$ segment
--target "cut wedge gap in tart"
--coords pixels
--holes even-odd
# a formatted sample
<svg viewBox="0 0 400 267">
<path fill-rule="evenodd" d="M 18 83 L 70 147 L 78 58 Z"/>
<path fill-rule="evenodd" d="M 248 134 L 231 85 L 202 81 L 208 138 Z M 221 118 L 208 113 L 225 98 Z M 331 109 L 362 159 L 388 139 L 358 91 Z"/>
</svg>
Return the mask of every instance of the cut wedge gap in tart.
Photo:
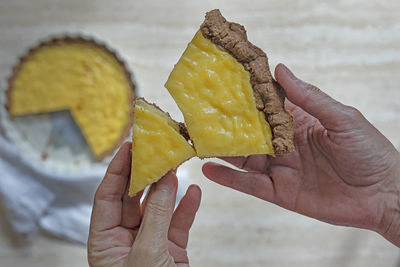
<svg viewBox="0 0 400 267">
<path fill-rule="evenodd" d="M 70 112 L 80 129 L 97 160 L 101 160 L 106 156 L 111 155 L 116 147 L 118 147 L 129 134 L 133 115 L 131 104 L 135 96 L 135 87 L 132 81 L 131 76 L 123 62 L 118 58 L 116 54 L 105 46 L 92 40 L 79 37 L 56 38 L 43 42 L 29 51 L 15 68 L 8 84 L 6 106 L 11 116 L 19 116 L 33 114 L 41 114 L 66 110 Z"/>
</svg>

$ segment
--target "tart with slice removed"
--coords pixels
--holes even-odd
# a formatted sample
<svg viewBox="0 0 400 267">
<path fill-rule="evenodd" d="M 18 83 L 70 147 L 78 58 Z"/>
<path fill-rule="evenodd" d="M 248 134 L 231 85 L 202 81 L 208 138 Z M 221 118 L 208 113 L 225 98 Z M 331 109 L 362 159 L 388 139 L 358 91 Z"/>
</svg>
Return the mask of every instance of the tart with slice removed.
<svg viewBox="0 0 400 267">
<path fill-rule="evenodd" d="M 14 70 L 8 84 L 6 106 L 11 116 L 19 116 L 68 110 L 79 127 L 91 149 L 95 157 L 99 160 L 112 153 L 117 146 L 128 136 L 133 117 L 131 104 L 135 95 L 135 87 L 125 65 L 116 55 L 105 46 L 94 41 L 77 37 L 66 37 L 53 39 L 44 42 L 29 51 L 20 61 Z"/>
<path fill-rule="evenodd" d="M 144 99 L 139 98 L 135 101 L 134 110 L 134 117 L 132 143 L 132 158 L 131 179 L 129 191 L 129 196 L 133 196 L 142 190 L 147 186 L 157 181 L 170 170 L 175 168 L 185 161 L 196 155 L 195 151 L 192 146 L 188 143 L 188 137 L 185 126 L 172 120 L 169 114 L 165 113 L 155 105 L 147 103 Z"/>
<path fill-rule="evenodd" d="M 224 18 L 218 10 L 212 10 L 206 14 L 205 20 L 172 71 L 165 85 L 183 114 L 189 134 L 199 157 L 244 156 L 256 154 L 271 154 L 280 155 L 294 150 L 293 137 L 294 133 L 292 116 L 284 107 L 285 94 L 283 90 L 273 78 L 269 69 L 267 56 L 262 50 L 249 42 L 244 27 L 238 24 L 229 22 Z"/>
</svg>

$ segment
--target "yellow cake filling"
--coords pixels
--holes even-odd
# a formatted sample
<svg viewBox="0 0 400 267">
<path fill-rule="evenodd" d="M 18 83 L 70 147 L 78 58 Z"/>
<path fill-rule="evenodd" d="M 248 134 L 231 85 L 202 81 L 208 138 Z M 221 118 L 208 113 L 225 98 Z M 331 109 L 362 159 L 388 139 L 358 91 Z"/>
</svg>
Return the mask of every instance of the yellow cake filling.
<svg viewBox="0 0 400 267">
<path fill-rule="evenodd" d="M 169 76 L 166 86 L 182 112 L 192 141 L 199 157 L 228 156 L 244 156 L 256 154 L 273 154 L 272 137 L 270 127 L 265 118 L 264 113 L 257 110 L 252 88 L 250 82 L 250 75 L 236 59 L 207 39 L 198 31 Z"/>
<path fill-rule="evenodd" d="M 129 191 L 129 195 L 132 196 L 136 194 L 147 186 L 157 181 L 170 170 L 177 167 L 183 162 L 196 155 L 193 148 L 180 133 L 178 125 L 172 121 L 169 116 L 153 106 L 148 104 L 142 100 L 138 99 L 135 104 L 134 113 L 134 119 L 132 145 L 132 157 L 131 180 Z"/>
<path fill-rule="evenodd" d="M 63 110 L 70 110 L 71 114 L 83 133 L 92 150 L 97 157 L 115 146 L 130 118 L 130 104 L 131 87 L 122 67 L 112 54 L 103 49 L 88 44 L 74 43 L 66 43 L 58 45 L 45 46 L 34 53 L 21 66 L 15 78 L 11 94 L 11 100 L 10 115 L 22 115 L 51 112 Z"/>
</svg>

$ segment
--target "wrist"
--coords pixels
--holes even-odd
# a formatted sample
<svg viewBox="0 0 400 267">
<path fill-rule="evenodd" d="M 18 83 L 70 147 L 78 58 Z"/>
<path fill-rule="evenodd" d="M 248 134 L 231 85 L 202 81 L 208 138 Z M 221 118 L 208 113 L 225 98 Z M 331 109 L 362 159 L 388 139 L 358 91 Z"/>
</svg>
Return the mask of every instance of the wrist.
<svg viewBox="0 0 400 267">
<path fill-rule="evenodd" d="M 390 179 L 390 184 L 386 193 L 386 196 L 383 202 L 384 210 L 381 221 L 377 232 L 385 238 L 396 246 L 400 247 L 400 153 L 398 153 L 396 168 L 395 168 L 392 176 Z"/>
</svg>

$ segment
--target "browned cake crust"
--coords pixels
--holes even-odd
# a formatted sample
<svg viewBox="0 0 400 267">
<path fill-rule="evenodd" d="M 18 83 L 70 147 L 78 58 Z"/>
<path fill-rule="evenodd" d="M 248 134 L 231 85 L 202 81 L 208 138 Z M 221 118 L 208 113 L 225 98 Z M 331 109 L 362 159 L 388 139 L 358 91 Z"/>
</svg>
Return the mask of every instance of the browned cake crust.
<svg viewBox="0 0 400 267">
<path fill-rule="evenodd" d="M 250 82 L 252 86 L 256 102 L 257 109 L 264 112 L 267 120 L 271 127 L 273 136 L 272 142 L 275 154 L 280 155 L 294 150 L 294 140 L 293 142 L 294 133 L 293 116 L 284 107 L 285 94 L 283 89 L 273 78 L 269 68 L 267 55 L 259 48 L 248 41 L 245 28 L 240 24 L 229 22 L 223 17 L 218 9 L 206 13 L 205 19 L 200 29 L 204 37 L 210 40 L 219 47 L 229 53 L 243 65 L 245 70 L 249 72 L 251 77 Z"/>
<path fill-rule="evenodd" d="M 99 48 L 103 50 L 107 53 L 112 55 L 117 61 L 120 65 L 126 77 L 128 84 L 131 89 L 130 98 L 130 103 L 132 103 L 136 96 L 136 87 L 132 79 L 132 75 L 125 64 L 125 62 L 120 59 L 115 52 L 109 49 L 106 45 L 99 43 L 93 39 L 85 38 L 78 36 L 74 37 L 70 36 L 66 36 L 62 37 L 58 37 L 47 40 L 40 43 L 36 46 L 32 48 L 24 55 L 20 58 L 18 64 L 14 68 L 11 75 L 8 80 L 7 88 L 5 93 L 7 98 L 6 101 L 5 106 L 8 111 L 10 111 L 12 104 L 11 90 L 12 90 L 14 85 L 14 81 L 20 70 L 25 61 L 27 61 L 31 56 L 42 48 L 48 46 L 68 44 L 74 43 L 83 44 L 94 47 Z M 130 112 L 130 116 L 127 122 L 122 131 L 120 136 L 111 148 L 107 150 L 97 157 L 97 161 L 102 161 L 106 157 L 112 154 L 122 143 L 129 135 L 133 120 L 133 106 Z"/>
<path fill-rule="evenodd" d="M 135 100 L 140 100 L 154 107 L 160 111 L 168 116 L 179 128 L 179 133 L 189 142 L 191 142 L 186 126 L 184 123 L 175 121 L 170 115 L 169 113 L 164 111 L 158 106 L 154 103 L 151 103 L 146 100 L 142 97 L 140 97 Z M 136 104 L 136 101 L 135 102 Z"/>
</svg>

